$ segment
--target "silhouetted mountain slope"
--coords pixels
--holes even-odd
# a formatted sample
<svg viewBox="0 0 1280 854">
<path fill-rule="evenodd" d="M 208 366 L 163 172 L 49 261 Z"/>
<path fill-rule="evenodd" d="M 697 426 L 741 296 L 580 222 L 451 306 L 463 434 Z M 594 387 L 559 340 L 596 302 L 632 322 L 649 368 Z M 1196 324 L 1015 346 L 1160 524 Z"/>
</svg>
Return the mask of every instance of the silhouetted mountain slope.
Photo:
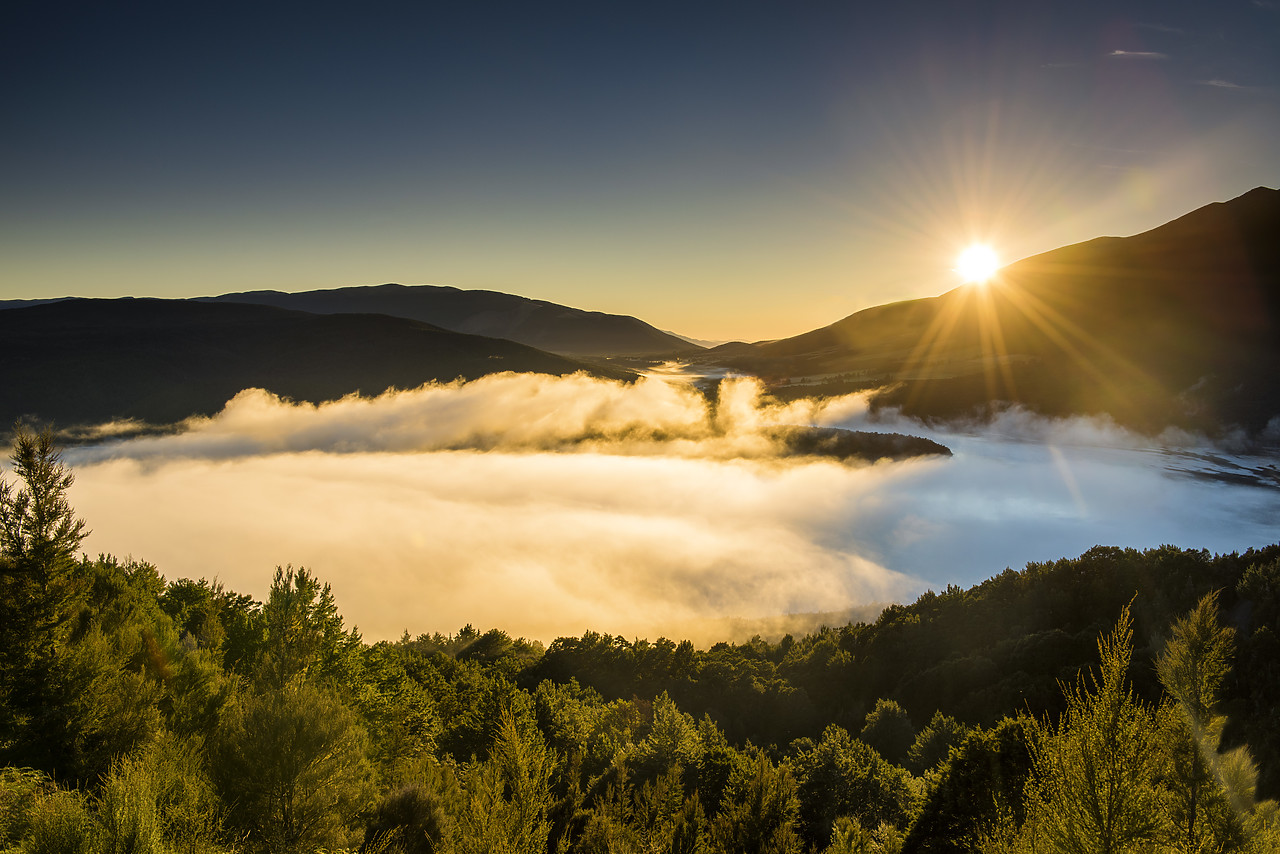
<svg viewBox="0 0 1280 854">
<path fill-rule="evenodd" d="M 702 350 L 697 345 L 661 331 L 634 317 L 586 311 L 546 302 L 492 291 L 462 290 L 450 287 L 389 285 L 354 287 L 294 293 L 267 291 L 233 293 L 205 299 L 212 301 L 253 303 L 318 313 L 378 313 L 422 321 L 459 332 L 510 339 L 549 352 L 598 356 L 667 354 Z"/>
<path fill-rule="evenodd" d="M 62 301 L 70 297 L 59 297 L 57 298 L 18 299 L 10 300 L 0 300 L 0 310 L 14 308 L 20 308 Z"/>
<path fill-rule="evenodd" d="M 594 368 L 506 340 L 461 334 L 414 321 L 375 314 L 318 315 L 258 305 L 146 299 L 74 300 L 0 311 L 0 364 L 5 365 L 5 382 L 0 385 L 0 423 L 11 424 L 17 417 L 30 416 L 68 426 L 129 417 L 161 424 L 219 410 L 227 400 L 246 387 L 260 387 L 294 399 L 314 402 L 338 398 L 353 392 L 376 394 L 392 387 L 411 388 L 432 380 L 472 379 L 502 371 L 566 374 L 582 370 L 621 379 L 631 375 Z"/>
<path fill-rule="evenodd" d="M 987 286 L 967 285 L 937 297 L 870 308 L 824 328 L 791 338 L 757 345 L 758 356 L 737 356 L 736 365 L 775 378 L 804 375 L 858 384 L 898 384 L 878 397 L 878 405 L 899 405 L 912 414 L 943 417 L 967 414 L 995 402 L 1018 402 L 1047 414 L 1108 413 L 1129 426 L 1156 431 L 1169 424 L 1210 430 L 1230 423 L 1258 430 L 1280 411 L 1280 191 L 1258 188 L 1230 202 L 1212 204 L 1148 232 L 1126 238 L 1101 238 L 1044 253 L 1012 264 Z"/>
</svg>

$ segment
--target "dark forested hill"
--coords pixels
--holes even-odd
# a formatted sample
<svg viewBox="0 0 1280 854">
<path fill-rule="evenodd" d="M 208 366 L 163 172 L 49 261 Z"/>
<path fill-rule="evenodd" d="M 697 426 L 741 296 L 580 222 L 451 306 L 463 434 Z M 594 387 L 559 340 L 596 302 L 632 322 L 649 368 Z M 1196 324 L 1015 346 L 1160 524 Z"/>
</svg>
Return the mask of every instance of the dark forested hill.
<svg viewBox="0 0 1280 854">
<path fill-rule="evenodd" d="M 461 290 L 453 287 L 388 285 L 344 288 L 293 293 L 262 291 L 225 294 L 208 300 L 261 304 L 319 313 L 378 313 L 426 322 L 459 332 L 508 339 L 547 351 L 566 354 L 606 356 L 644 356 L 696 352 L 702 348 L 653 327 L 634 317 L 581 310 L 545 301 L 485 290 Z"/>
<path fill-rule="evenodd" d="M 392 387 L 412 388 L 433 380 L 471 379 L 501 371 L 534 372 L 562 375 L 584 370 L 621 379 L 630 375 L 596 368 L 506 340 L 457 333 L 415 321 L 376 314 L 318 315 L 258 305 L 146 299 L 70 300 L 0 311 L 0 364 L 4 365 L 5 381 L 0 386 L 0 423 L 11 424 L 18 417 L 32 417 L 64 427 L 119 418 L 165 423 L 216 411 L 243 388 L 260 387 L 290 398 L 315 402 L 355 393 L 376 394 Z"/>
<path fill-rule="evenodd" d="M 1156 229 L 1128 238 L 1105 237 L 1044 253 L 1010 265 L 988 284 L 963 286 L 938 297 L 897 303 L 864 310 L 829 326 L 789 339 L 762 343 L 730 360 L 740 367 L 777 378 L 803 375 L 833 384 L 894 385 L 877 400 L 921 416 L 962 416 L 999 402 L 1017 402 L 1049 415 L 1108 413 L 1129 426 L 1152 431 L 1171 425 L 1208 429 L 1234 424 L 1257 431 L 1280 412 L 1280 303 L 1280 191 L 1260 187 L 1230 202 L 1211 204 Z"/>
</svg>

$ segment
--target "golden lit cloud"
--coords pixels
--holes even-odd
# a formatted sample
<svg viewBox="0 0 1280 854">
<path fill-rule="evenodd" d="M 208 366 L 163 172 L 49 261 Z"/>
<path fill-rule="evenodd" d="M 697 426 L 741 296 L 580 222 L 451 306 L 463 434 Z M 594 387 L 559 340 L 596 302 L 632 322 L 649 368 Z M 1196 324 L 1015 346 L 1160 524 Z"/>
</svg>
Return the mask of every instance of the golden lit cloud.
<svg viewBox="0 0 1280 854">
<path fill-rule="evenodd" d="M 1112 425 L 1080 420 L 1050 423 L 1013 410 L 982 431 L 936 436 L 957 451 L 955 457 L 855 466 L 820 459 L 777 457 L 761 428 L 788 423 L 928 433 L 922 425 L 874 420 L 862 395 L 786 407 L 762 405 L 751 382 L 730 382 L 714 409 L 689 388 L 656 382 L 626 385 L 585 378 L 506 375 L 318 406 L 287 404 L 261 392 L 244 392 L 217 417 L 192 422 L 182 434 L 71 449 L 66 456 L 77 472 L 71 501 L 93 529 L 85 550 L 149 560 L 167 577 L 218 578 L 233 589 L 263 597 L 275 565 L 305 565 L 334 587 L 343 615 L 372 640 L 476 625 L 547 640 L 592 630 L 649 638 L 664 634 L 709 643 L 731 631 L 810 630 L 813 624 L 769 620 L 776 615 L 845 612 L 914 596 L 927 585 L 970 584 L 1010 566 L 1079 553 L 1097 543 L 1243 548 L 1273 539 L 1280 492 L 1168 478 L 1134 438 Z"/>
</svg>

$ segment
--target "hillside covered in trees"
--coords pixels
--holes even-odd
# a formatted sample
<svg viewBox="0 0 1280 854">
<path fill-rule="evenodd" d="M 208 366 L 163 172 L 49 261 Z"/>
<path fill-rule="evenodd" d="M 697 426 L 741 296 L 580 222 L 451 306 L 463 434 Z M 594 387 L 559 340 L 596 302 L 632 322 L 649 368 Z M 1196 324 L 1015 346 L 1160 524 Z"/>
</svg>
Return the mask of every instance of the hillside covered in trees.
<svg viewBox="0 0 1280 854">
<path fill-rule="evenodd" d="M 0 488 L 0 849 L 33 852 L 176 852 L 360 850 L 374 852 L 875 852 L 1280 851 L 1280 638 L 1280 545 L 1225 556 L 1165 547 L 1144 552 L 1098 547 L 1078 557 L 1006 571 L 967 591 L 952 587 L 888 609 L 876 620 L 790 637 L 697 649 L 687 642 L 587 635 L 542 644 L 472 627 L 369 644 L 344 623 L 330 587 L 307 568 L 279 567 L 263 603 L 207 579 L 167 579 L 149 563 L 78 553 L 87 529 L 66 499 L 71 477 L 48 436 L 18 433 L 11 476 Z"/>
</svg>

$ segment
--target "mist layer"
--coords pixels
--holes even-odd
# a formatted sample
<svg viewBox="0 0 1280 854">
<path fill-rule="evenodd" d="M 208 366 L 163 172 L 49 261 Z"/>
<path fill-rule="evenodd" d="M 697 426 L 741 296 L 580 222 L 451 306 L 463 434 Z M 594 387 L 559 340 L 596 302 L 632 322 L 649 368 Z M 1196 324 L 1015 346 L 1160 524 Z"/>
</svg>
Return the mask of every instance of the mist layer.
<svg viewBox="0 0 1280 854">
<path fill-rule="evenodd" d="M 642 637 L 689 636 L 704 643 L 728 621 L 854 609 L 911 597 L 929 587 L 972 584 L 1009 566 L 1077 554 L 1096 544 L 1147 547 L 1165 543 L 1228 552 L 1280 538 L 1280 491 L 1173 476 L 1141 441 L 1104 424 L 1006 422 L 984 432 L 930 435 L 955 449 L 955 457 L 855 466 L 815 458 L 778 456 L 768 437 L 769 428 L 793 423 L 926 433 L 918 424 L 872 422 L 861 397 L 783 407 L 761 405 L 753 383 L 730 382 L 714 407 L 687 387 L 654 381 L 625 385 L 591 379 L 505 375 L 317 406 L 288 404 L 261 392 L 244 392 L 217 417 L 190 422 L 183 433 L 81 448 L 67 456 L 78 472 L 72 502 L 94 530 L 85 549 L 150 560 L 168 577 L 207 577 L 261 598 L 277 564 L 305 565 L 333 586 L 344 615 L 372 639 L 474 626 L 545 639 L 592 630 Z"/>
</svg>

